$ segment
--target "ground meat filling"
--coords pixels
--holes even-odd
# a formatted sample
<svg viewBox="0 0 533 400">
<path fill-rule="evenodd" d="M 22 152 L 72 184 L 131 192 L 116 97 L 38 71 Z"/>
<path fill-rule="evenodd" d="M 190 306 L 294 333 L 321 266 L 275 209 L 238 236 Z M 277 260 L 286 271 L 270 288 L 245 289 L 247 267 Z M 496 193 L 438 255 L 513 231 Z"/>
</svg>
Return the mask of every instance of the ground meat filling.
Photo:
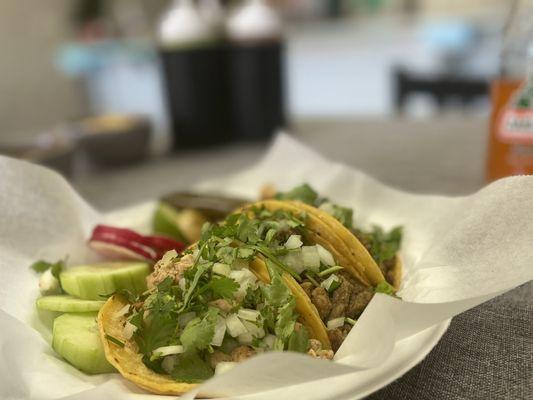
<svg viewBox="0 0 533 400">
<path fill-rule="evenodd" d="M 323 320 L 327 318 L 330 313 L 332 309 L 332 304 L 329 297 L 328 292 L 322 287 L 317 287 L 312 290 L 311 295 L 311 300 L 317 309 L 320 316 Z"/>
<path fill-rule="evenodd" d="M 146 279 L 148 288 L 150 289 L 156 286 L 169 276 L 173 278 L 176 283 L 182 277 L 185 270 L 193 266 L 195 262 L 195 257 L 191 254 L 186 254 L 177 259 L 165 262 L 164 258 L 156 263 L 153 271 Z"/>
<path fill-rule="evenodd" d="M 367 288 L 344 271 L 338 274 L 341 280 L 341 284 L 333 293 L 329 293 L 322 287 L 314 287 L 311 282 L 304 282 L 302 286 L 315 306 L 322 320 L 326 323 L 331 320 L 336 318 L 345 317 L 356 319 L 360 316 L 372 298 L 374 293 L 371 288 Z M 337 351 L 353 326 L 349 324 L 346 324 L 339 328 L 328 330 L 328 334 L 332 347 L 333 351 Z"/>
</svg>

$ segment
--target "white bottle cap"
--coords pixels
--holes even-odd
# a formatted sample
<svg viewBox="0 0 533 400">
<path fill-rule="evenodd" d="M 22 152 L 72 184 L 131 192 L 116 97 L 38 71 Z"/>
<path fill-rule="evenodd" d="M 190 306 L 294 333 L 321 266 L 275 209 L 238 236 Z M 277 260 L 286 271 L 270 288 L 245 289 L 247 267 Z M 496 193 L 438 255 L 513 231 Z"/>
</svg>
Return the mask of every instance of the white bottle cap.
<svg viewBox="0 0 533 400">
<path fill-rule="evenodd" d="M 238 41 L 263 40 L 276 39 L 280 37 L 282 32 L 282 24 L 281 19 L 274 9 L 267 4 L 264 0 L 249 0 L 243 6 L 238 8 L 236 11 L 229 19 L 226 27 L 229 38 Z"/>
<path fill-rule="evenodd" d="M 191 0 L 175 0 L 169 11 L 163 17 L 160 22 L 158 35 L 160 43 L 166 47 L 179 47 L 186 46 L 208 42 L 213 39 L 213 33 L 209 26 L 203 19 Z"/>
</svg>

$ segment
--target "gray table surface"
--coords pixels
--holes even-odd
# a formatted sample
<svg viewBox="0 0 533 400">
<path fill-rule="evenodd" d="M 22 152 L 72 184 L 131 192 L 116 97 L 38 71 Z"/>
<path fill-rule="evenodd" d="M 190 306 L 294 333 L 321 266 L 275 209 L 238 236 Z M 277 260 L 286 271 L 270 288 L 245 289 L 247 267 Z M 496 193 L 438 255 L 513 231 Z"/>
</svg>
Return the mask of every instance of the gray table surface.
<svg viewBox="0 0 533 400">
<path fill-rule="evenodd" d="M 472 193 L 485 185 L 484 174 L 487 124 L 484 119 L 453 117 L 423 121 L 391 120 L 308 120 L 295 122 L 291 130 L 298 139 L 327 156 L 360 169 L 388 184 L 407 191 L 456 195 Z M 533 284 L 529 283 L 491 301 L 457 316 L 440 342 L 424 361 L 401 378 L 369 397 L 374 400 L 387 399 L 533 399 Z M 174 190 L 183 189 L 195 181 L 247 168 L 267 149 L 263 143 L 200 151 L 185 152 L 148 161 L 139 165 L 98 174 L 86 174 L 76 177 L 73 183 L 80 193 L 96 207 L 104 211 L 115 209 L 157 197 Z"/>
</svg>

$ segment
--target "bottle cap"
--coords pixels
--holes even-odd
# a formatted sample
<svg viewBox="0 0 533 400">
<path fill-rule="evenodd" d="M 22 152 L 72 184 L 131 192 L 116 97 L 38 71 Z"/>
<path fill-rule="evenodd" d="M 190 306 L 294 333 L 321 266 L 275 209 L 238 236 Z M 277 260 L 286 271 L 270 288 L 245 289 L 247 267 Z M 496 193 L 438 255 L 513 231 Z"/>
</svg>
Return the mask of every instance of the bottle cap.
<svg viewBox="0 0 533 400">
<path fill-rule="evenodd" d="M 212 30 L 205 22 L 191 0 L 175 0 L 170 8 L 161 19 L 158 35 L 160 43 L 165 47 L 190 47 L 212 41 L 214 39 Z"/>
<path fill-rule="evenodd" d="M 282 31 L 282 24 L 281 19 L 274 9 L 267 4 L 264 0 L 249 0 L 243 6 L 238 8 L 234 14 L 230 17 L 227 23 L 227 34 L 231 39 L 241 41 L 278 39 L 281 35 Z"/>
</svg>

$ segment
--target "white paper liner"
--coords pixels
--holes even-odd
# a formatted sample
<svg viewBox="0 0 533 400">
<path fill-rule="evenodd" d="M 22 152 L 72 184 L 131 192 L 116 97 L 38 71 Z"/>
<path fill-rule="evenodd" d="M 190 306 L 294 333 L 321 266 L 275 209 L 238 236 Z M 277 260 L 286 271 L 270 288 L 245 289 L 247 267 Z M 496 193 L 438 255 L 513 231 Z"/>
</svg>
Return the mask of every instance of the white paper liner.
<svg viewBox="0 0 533 400">
<path fill-rule="evenodd" d="M 468 197 L 449 197 L 408 194 L 388 187 L 348 167 L 327 160 L 285 135 L 279 135 L 265 158 L 247 171 L 196 185 L 196 190 L 255 198 L 263 183 L 273 183 L 280 189 L 286 189 L 305 181 L 335 202 L 355 208 L 356 225 L 366 227 L 375 224 L 388 228 L 401 224 L 405 228 L 401 255 L 404 265 L 404 275 L 400 294 L 402 301 L 383 295 L 376 295 L 336 355 L 336 364 L 296 354 L 272 353 L 254 358 L 224 374 L 207 381 L 196 392 L 232 397 L 249 394 L 243 398 L 268 398 L 268 391 L 286 387 L 294 395 L 310 398 L 328 398 L 327 383 L 322 394 L 301 383 L 336 377 L 381 365 L 390 355 L 398 341 L 445 320 L 533 278 L 533 177 L 517 177 L 501 180 Z M 50 315 L 35 312 L 34 302 L 38 295 L 37 276 L 27 267 L 37 258 L 58 259 L 68 254 L 70 265 L 94 258 L 86 247 L 85 241 L 92 227 L 105 219 L 84 202 L 61 177 L 51 171 L 23 162 L 0 157 L 0 331 L 0 398 L 70 399 L 80 400 L 104 396 L 111 399 L 153 397 L 116 375 L 87 376 L 60 360 L 37 330 L 47 339 L 46 320 Z"/>
</svg>

